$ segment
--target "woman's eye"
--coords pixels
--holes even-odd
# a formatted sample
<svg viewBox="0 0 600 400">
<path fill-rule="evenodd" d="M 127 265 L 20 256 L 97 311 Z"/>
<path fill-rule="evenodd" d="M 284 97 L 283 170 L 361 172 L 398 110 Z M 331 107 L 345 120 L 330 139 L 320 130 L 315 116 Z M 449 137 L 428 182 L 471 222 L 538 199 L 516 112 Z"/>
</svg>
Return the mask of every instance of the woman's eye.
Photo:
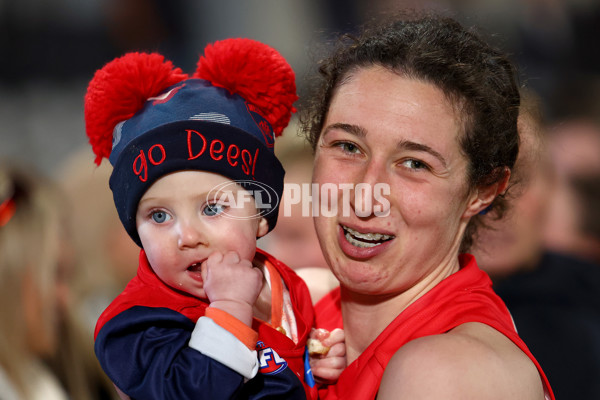
<svg viewBox="0 0 600 400">
<path fill-rule="evenodd" d="M 152 211 L 151 216 L 152 220 L 157 223 L 163 223 L 169 220 L 171 216 L 167 213 L 163 211 Z"/>
<path fill-rule="evenodd" d="M 345 152 L 353 154 L 356 154 L 360 152 L 360 149 L 354 144 L 350 142 L 340 142 L 336 144 L 339 147 Z"/>
<path fill-rule="evenodd" d="M 413 159 L 409 159 L 404 161 L 401 164 L 408 168 L 414 170 L 424 169 L 428 169 L 428 165 L 418 160 Z"/>
<path fill-rule="evenodd" d="M 207 216 L 213 216 L 217 215 L 221 213 L 225 210 L 225 205 L 224 205 L 216 203 L 214 204 L 210 204 L 206 205 L 204 209 L 202 211 L 203 214 Z"/>
</svg>

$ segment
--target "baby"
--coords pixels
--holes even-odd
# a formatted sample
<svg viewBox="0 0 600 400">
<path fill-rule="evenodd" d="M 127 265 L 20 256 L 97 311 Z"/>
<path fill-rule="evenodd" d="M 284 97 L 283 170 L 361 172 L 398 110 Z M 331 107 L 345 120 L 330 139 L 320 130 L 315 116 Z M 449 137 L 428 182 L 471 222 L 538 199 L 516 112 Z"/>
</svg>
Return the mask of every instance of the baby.
<svg viewBox="0 0 600 400">
<path fill-rule="evenodd" d="M 130 236 L 141 248 L 137 275 L 101 315 L 95 330 L 95 351 L 101 365 L 123 398 L 152 399 L 284 398 L 289 399 L 317 398 L 306 345 L 313 326 L 314 314 L 306 285 L 290 268 L 256 247 L 256 240 L 275 227 L 285 171 L 273 152 L 274 140 L 289 123 L 296 97 L 294 72 L 280 54 L 268 46 L 250 39 L 229 39 L 207 46 L 191 79 L 158 54 L 129 53 L 99 69 L 90 83 L 85 100 L 86 129 L 98 163 L 106 156 L 114 167 L 110 183 L 119 217 Z M 345 365 L 344 332 L 337 331 L 330 336 L 317 335 L 330 348 L 327 356 L 315 356 L 310 361 L 326 382 L 337 377 Z"/>
</svg>

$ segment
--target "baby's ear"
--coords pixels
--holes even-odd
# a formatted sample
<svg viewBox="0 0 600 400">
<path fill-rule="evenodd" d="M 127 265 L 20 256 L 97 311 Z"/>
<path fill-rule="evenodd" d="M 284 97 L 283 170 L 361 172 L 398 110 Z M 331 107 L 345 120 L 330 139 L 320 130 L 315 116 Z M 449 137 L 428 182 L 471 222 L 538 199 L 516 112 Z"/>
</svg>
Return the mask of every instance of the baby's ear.
<svg viewBox="0 0 600 400">
<path fill-rule="evenodd" d="M 258 225 L 256 237 L 259 238 L 267 234 L 269 230 L 269 225 L 266 219 L 267 218 L 261 217 Z"/>
</svg>

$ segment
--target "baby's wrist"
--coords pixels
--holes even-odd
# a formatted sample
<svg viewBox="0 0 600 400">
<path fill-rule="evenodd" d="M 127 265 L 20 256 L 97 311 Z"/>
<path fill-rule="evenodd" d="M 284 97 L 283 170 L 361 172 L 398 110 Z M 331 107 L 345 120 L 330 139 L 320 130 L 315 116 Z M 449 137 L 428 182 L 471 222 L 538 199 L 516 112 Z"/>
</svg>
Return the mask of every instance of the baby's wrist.
<svg viewBox="0 0 600 400">
<path fill-rule="evenodd" d="M 216 308 L 226 312 L 248 326 L 252 327 L 253 309 L 252 305 L 246 302 L 239 300 L 217 300 L 210 303 L 210 307 Z"/>
<path fill-rule="evenodd" d="M 212 319 L 215 323 L 231 333 L 251 351 L 255 350 L 256 345 L 258 338 L 258 334 L 252 327 L 245 324 L 225 311 L 211 306 L 206 309 L 205 317 Z"/>
</svg>

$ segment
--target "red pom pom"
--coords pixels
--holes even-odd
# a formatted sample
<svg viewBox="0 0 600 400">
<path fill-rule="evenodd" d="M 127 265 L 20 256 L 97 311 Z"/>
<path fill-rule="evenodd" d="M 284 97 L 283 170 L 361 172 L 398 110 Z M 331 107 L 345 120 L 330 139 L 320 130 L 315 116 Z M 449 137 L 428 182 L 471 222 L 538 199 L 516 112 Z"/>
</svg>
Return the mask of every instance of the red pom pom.
<svg viewBox="0 0 600 400">
<path fill-rule="evenodd" d="M 292 105 L 298 98 L 296 91 L 295 76 L 293 70 L 283 57 L 274 49 L 267 45 L 254 40 L 237 38 L 219 41 L 205 47 L 204 56 L 200 57 L 194 77 L 210 81 L 215 86 L 222 87 L 233 93 L 237 93 L 248 102 L 259 108 L 261 114 L 272 126 L 276 136 L 280 135 L 291 119 L 291 114 L 297 110 Z"/>
<path fill-rule="evenodd" d="M 84 112 L 87 134 L 93 150 L 96 155 L 95 161 L 99 166 L 103 157 L 109 158 L 112 147 L 112 138 L 114 127 L 120 122 L 130 118 L 143 107 L 144 103 L 148 98 L 158 95 L 168 87 L 188 78 L 179 68 L 173 68 L 171 61 L 166 61 L 162 55 L 154 53 L 150 54 L 137 52 L 127 54 L 110 62 L 96 72 L 88 87 L 84 102 Z"/>
</svg>

